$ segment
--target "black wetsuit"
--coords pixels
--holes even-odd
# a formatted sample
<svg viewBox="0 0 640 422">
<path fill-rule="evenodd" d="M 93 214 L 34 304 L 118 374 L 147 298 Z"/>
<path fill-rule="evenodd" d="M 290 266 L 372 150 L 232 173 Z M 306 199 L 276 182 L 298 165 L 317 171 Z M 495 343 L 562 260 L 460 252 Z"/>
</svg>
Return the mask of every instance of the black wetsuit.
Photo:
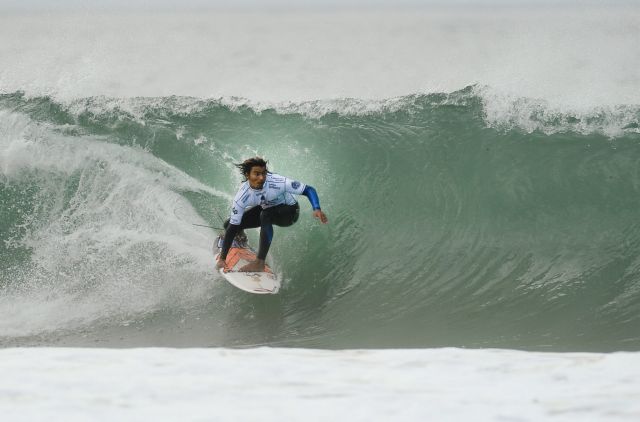
<svg viewBox="0 0 640 422">
<path fill-rule="evenodd" d="M 269 250 L 271 242 L 273 238 L 273 225 L 284 227 L 290 226 L 298 220 L 299 216 L 299 204 L 289 205 L 284 204 L 264 209 L 259 206 L 255 206 L 244 213 L 240 225 L 230 225 L 228 218 L 223 225 L 226 231 L 222 249 L 221 258 L 226 259 L 226 255 L 235 237 L 242 229 L 260 227 L 260 243 L 257 258 L 264 260 Z"/>
</svg>

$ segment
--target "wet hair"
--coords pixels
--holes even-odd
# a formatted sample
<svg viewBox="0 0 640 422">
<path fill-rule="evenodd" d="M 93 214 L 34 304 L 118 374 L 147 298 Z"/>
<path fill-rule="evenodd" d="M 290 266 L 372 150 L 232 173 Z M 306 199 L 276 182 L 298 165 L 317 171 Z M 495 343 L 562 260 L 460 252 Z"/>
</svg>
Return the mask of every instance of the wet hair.
<svg viewBox="0 0 640 422">
<path fill-rule="evenodd" d="M 255 157 L 244 160 L 246 161 L 238 164 L 234 164 L 240 171 L 243 177 L 247 180 L 250 172 L 252 168 L 256 166 L 259 167 L 267 167 L 267 161 L 260 157 Z"/>
</svg>

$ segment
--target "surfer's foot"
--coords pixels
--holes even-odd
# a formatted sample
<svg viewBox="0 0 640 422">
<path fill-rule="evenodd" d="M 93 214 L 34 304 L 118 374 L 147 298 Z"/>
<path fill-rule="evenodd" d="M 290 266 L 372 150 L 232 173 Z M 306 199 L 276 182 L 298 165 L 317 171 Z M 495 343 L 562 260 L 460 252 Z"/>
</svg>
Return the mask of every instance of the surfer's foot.
<svg viewBox="0 0 640 422">
<path fill-rule="evenodd" d="M 265 261 L 260 259 L 256 259 L 256 260 L 249 263 L 245 265 L 241 268 L 238 270 L 241 272 L 263 272 L 265 268 Z"/>
</svg>

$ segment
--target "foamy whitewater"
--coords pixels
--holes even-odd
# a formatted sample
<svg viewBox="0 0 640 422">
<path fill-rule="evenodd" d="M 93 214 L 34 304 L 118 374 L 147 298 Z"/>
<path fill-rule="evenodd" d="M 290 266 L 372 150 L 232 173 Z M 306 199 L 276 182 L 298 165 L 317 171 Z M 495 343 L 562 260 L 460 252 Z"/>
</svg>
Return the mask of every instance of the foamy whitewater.
<svg viewBox="0 0 640 422">
<path fill-rule="evenodd" d="M 315 421 L 338 420 L 363 421 L 378 420 L 421 421 L 427 420 L 522 421 L 559 420 L 635 421 L 640 414 L 640 364 L 638 354 L 618 353 L 603 355 L 583 353 L 551 354 L 496 350 L 429 349 L 425 350 L 357 350 L 335 351 L 257 348 L 248 350 L 212 349 L 9 349 L 0 351 L 1 391 L 0 410 L 6 420 L 33 421 L 48 415 L 55 420 L 221 420 L 303 420 Z"/>
<path fill-rule="evenodd" d="M 640 416 L 640 171 L 640 8 L 629 3 L 612 7 L 436 7 L 402 11 L 138 12 L 2 12 L 0 18 L 0 344 L 0 412 L 7 420 L 144 420 L 284 420 L 604 420 L 636 421 Z M 251 296 L 232 287 L 215 273 L 211 247 L 241 178 L 232 165 L 254 154 L 266 157 L 272 170 L 315 186 L 331 224 L 317 225 L 303 197 L 300 221 L 289 229 L 276 229 L 269 259 L 284 281 L 278 296 Z"/>
</svg>

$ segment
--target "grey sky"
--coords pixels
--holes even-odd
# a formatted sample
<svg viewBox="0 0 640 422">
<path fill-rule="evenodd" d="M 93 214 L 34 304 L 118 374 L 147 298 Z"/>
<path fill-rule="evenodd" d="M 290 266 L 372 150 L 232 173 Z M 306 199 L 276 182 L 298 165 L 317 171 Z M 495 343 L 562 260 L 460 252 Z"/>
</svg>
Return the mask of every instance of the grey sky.
<svg viewBox="0 0 640 422">
<path fill-rule="evenodd" d="M 562 5 L 566 6 L 597 5 L 608 6 L 612 5 L 637 4 L 638 0 L 297 0 L 147 0 L 0 0 L 0 10 L 35 11 L 75 10 L 79 11 L 94 10 L 188 10 L 211 9 L 275 10 L 288 9 L 325 9 L 348 8 L 358 9 L 377 8 L 390 8 L 415 7 L 439 5 L 508 5 L 512 6 L 525 5 L 540 5 L 545 6 Z"/>
</svg>

